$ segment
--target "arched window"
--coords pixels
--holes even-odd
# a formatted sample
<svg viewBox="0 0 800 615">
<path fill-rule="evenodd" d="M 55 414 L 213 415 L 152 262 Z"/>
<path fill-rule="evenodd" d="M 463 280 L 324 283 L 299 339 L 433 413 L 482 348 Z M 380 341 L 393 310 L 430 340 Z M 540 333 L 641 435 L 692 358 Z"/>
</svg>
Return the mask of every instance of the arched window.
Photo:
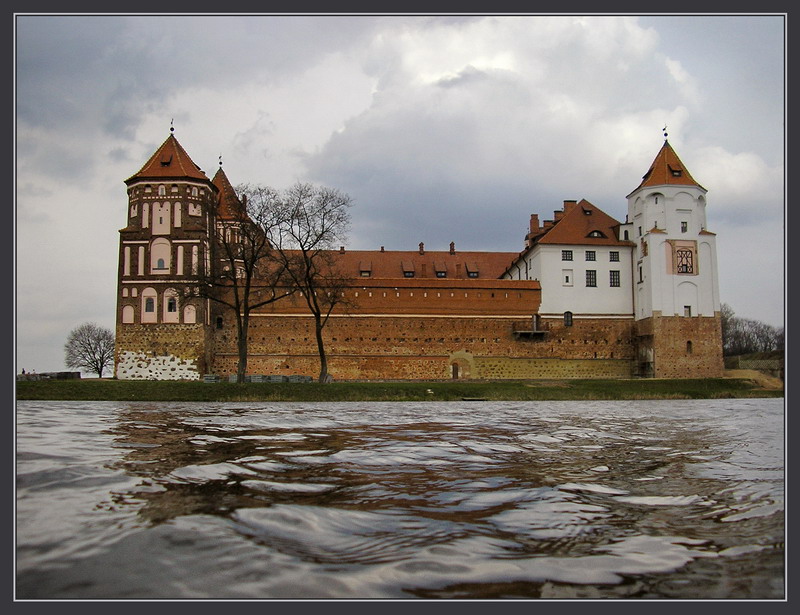
<svg viewBox="0 0 800 615">
<path fill-rule="evenodd" d="M 166 193 L 166 187 L 163 185 L 159 185 L 158 188 L 158 195 L 160 196 L 164 196 Z"/>
<path fill-rule="evenodd" d="M 196 323 L 196 309 L 194 305 L 187 305 L 184 309 L 184 323 L 191 324 Z"/>
<path fill-rule="evenodd" d="M 134 307 L 130 305 L 124 305 L 122 311 L 122 322 L 125 324 L 129 324 L 134 323 Z"/>
<path fill-rule="evenodd" d="M 178 294 L 174 289 L 168 289 L 164 291 L 164 302 L 163 300 L 164 312 L 162 322 L 169 323 L 179 323 Z"/>
<path fill-rule="evenodd" d="M 165 238 L 156 238 L 151 244 L 150 253 L 151 251 L 151 273 L 155 273 L 166 274 L 170 273 L 171 259 L 171 243 Z"/>
<path fill-rule="evenodd" d="M 564 313 L 564 326 L 568 327 L 573 325 L 573 314 L 571 311 L 567 311 L 565 312 Z"/>
<path fill-rule="evenodd" d="M 158 320 L 156 309 L 156 304 L 157 294 L 154 288 L 149 287 L 142 290 L 141 301 L 142 309 L 140 322 L 145 323 L 156 323 Z"/>
</svg>

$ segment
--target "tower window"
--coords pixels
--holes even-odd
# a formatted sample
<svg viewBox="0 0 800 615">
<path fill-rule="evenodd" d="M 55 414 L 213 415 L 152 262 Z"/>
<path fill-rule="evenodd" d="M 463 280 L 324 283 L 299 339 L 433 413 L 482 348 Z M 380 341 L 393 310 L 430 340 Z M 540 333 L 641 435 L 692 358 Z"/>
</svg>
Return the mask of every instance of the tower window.
<svg viewBox="0 0 800 615">
<path fill-rule="evenodd" d="M 693 274 L 693 251 L 690 249 L 676 249 L 677 272 L 683 274 Z"/>
<path fill-rule="evenodd" d="M 166 269 L 165 262 L 166 261 L 162 258 L 160 258 L 157 260 L 156 269 Z"/>
<path fill-rule="evenodd" d="M 153 313 L 155 310 L 155 303 L 153 298 L 149 297 L 145 299 L 145 312 L 149 313 Z"/>
<path fill-rule="evenodd" d="M 437 278 L 445 278 L 447 275 L 446 271 L 437 271 L 436 274 Z"/>
<path fill-rule="evenodd" d="M 624 238 L 625 240 L 629 240 L 629 232 L 630 231 L 626 230 L 624 232 Z"/>
<path fill-rule="evenodd" d="M 167 302 L 167 311 L 170 312 L 177 312 L 177 302 L 176 298 L 172 297 L 170 297 Z"/>
<path fill-rule="evenodd" d="M 686 344 L 686 353 L 688 354 L 692 354 L 693 350 L 693 346 L 692 341 L 687 341 Z"/>
<path fill-rule="evenodd" d="M 220 316 L 219 315 L 216 319 L 216 328 L 218 329 L 222 329 L 223 327 L 223 318 Z"/>
</svg>

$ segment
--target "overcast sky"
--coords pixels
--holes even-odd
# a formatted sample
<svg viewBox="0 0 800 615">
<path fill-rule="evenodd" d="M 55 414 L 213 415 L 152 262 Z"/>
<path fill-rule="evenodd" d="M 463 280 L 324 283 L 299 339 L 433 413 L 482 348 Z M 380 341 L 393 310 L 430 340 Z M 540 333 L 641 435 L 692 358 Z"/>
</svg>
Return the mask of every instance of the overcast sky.
<svg viewBox="0 0 800 615">
<path fill-rule="evenodd" d="M 221 160 L 231 183 L 256 182 L 282 189 L 301 179 L 338 188 L 354 198 L 350 249 L 410 250 L 423 241 L 429 250 L 447 250 L 451 241 L 461 250 L 519 251 L 532 212 L 549 219 L 566 199 L 587 199 L 620 221 L 627 215 L 626 195 L 636 188 L 663 143 L 662 128 L 694 179 L 708 190 L 708 229 L 717 234 L 721 299 L 739 315 L 782 327 L 784 318 L 784 18 L 780 16 L 183 16 L 16 16 L 16 267 L 17 370 L 64 371 L 63 344 L 71 328 L 89 320 L 114 330 L 119 231 L 126 223 L 125 179 L 135 173 L 168 135 L 173 119 L 176 137 L 210 178 Z"/>
</svg>

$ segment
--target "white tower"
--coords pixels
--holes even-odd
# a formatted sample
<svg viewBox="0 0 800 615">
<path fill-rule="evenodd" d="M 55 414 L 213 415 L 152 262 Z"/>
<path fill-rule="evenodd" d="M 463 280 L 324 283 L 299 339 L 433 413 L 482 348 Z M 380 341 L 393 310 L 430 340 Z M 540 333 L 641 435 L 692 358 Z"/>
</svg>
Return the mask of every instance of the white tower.
<svg viewBox="0 0 800 615">
<path fill-rule="evenodd" d="M 719 317 L 720 307 L 715 235 L 707 230 L 705 188 L 696 182 L 665 138 L 664 144 L 638 187 L 628 195 L 628 219 L 620 231 L 637 244 L 633 256 L 634 314 L 636 322 L 639 351 L 639 374 L 661 377 L 686 377 L 689 369 L 699 377 L 721 376 L 723 367 Z"/>
</svg>

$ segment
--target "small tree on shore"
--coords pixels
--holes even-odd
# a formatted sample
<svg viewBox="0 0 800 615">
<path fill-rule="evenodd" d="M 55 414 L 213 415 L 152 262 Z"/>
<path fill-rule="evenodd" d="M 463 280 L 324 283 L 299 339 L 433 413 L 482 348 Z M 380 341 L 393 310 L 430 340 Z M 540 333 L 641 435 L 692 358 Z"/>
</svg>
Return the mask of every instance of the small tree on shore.
<svg viewBox="0 0 800 615">
<path fill-rule="evenodd" d="M 104 370 L 113 363 L 115 340 L 113 332 L 94 323 L 84 323 L 71 331 L 64 346 L 65 352 L 65 364 L 69 367 L 76 368 L 92 373 L 96 373 L 98 377 L 102 377 Z"/>
</svg>

